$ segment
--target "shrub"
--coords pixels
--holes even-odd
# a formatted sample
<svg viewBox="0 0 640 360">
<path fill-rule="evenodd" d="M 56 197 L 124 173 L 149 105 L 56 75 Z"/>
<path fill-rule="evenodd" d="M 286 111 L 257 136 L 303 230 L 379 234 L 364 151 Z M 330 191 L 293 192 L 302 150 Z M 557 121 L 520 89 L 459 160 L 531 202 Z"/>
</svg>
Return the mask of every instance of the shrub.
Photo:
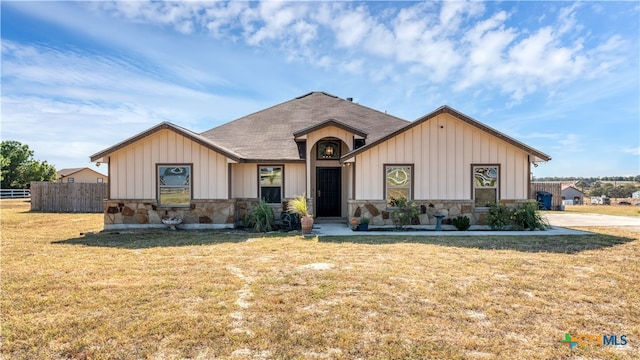
<svg viewBox="0 0 640 360">
<path fill-rule="evenodd" d="M 254 207 L 249 210 L 245 217 L 245 222 L 246 226 L 253 229 L 258 232 L 267 232 L 273 230 L 274 220 L 274 213 L 272 208 L 265 201 L 261 201 L 258 205 Z"/>
<path fill-rule="evenodd" d="M 538 211 L 536 203 L 525 203 L 513 212 L 513 226 L 517 229 L 540 230 L 545 230 L 550 228 L 550 224 L 546 220 Z"/>
<path fill-rule="evenodd" d="M 492 205 L 489 210 L 489 213 L 487 219 L 489 226 L 494 230 L 506 230 L 512 223 L 512 216 L 513 210 L 504 205 Z"/>
<path fill-rule="evenodd" d="M 537 208 L 537 204 L 531 202 L 529 203 L 525 203 L 516 208 L 510 208 L 504 205 L 492 206 L 489 211 L 488 220 L 491 229 L 496 230 L 505 230 L 509 229 L 518 230 L 545 230 L 551 227 L 546 220 L 539 212 Z"/>
<path fill-rule="evenodd" d="M 364 216 L 360 218 L 359 223 L 359 224 L 368 225 L 370 223 L 370 219 Z"/>
<path fill-rule="evenodd" d="M 452 219 L 452 223 L 456 228 L 457 230 L 461 231 L 465 231 L 469 229 L 470 227 L 470 219 L 466 216 L 457 216 L 456 218 Z"/>
<path fill-rule="evenodd" d="M 405 198 L 401 198 L 397 199 L 391 199 L 390 205 L 396 207 L 391 213 L 391 217 L 396 228 L 400 229 L 407 225 L 411 224 L 413 219 L 418 217 L 420 213 L 420 210 L 418 206 L 414 201 L 410 201 Z"/>
</svg>

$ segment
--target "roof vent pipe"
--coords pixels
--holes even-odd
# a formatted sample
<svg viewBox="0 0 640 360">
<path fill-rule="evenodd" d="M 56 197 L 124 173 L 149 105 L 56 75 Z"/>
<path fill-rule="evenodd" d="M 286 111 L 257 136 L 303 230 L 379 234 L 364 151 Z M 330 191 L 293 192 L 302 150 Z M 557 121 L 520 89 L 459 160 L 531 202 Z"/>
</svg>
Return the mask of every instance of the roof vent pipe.
<svg viewBox="0 0 640 360">
<path fill-rule="evenodd" d="M 353 102 L 353 98 L 351 97 L 347 97 L 346 100 L 352 102 Z"/>
</svg>

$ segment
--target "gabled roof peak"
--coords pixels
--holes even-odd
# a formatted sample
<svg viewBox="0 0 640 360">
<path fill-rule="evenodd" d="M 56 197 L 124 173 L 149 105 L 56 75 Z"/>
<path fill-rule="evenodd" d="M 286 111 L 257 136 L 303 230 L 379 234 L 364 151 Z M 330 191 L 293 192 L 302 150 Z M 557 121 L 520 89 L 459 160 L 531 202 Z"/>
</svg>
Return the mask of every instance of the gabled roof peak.
<svg viewBox="0 0 640 360">
<path fill-rule="evenodd" d="M 296 138 L 328 126 L 334 126 L 342 129 L 356 135 L 366 138 L 368 134 L 366 131 L 359 129 L 339 121 L 333 118 L 330 118 L 326 120 L 314 125 L 305 128 L 294 132 L 293 134 Z"/>
<path fill-rule="evenodd" d="M 334 95 L 321 91 L 313 91 L 295 98 L 296 99 L 301 99 L 314 94 L 320 94 L 335 98 L 339 98 L 338 96 Z"/>
<path fill-rule="evenodd" d="M 487 133 L 523 150 L 537 157 L 542 161 L 547 161 L 552 160 L 550 156 L 535 149 L 488 126 L 470 117 L 447 105 L 442 105 L 435 110 L 428 114 L 423 116 L 401 128 L 379 139 L 349 153 L 342 156 L 341 161 L 344 161 L 353 157 L 358 154 L 363 152 L 393 137 L 440 115 L 445 113 L 451 115 L 456 118 Z"/>
<path fill-rule="evenodd" d="M 144 138 L 161 130 L 171 130 L 185 137 L 225 156 L 235 161 L 240 161 L 240 156 L 236 153 L 217 144 L 215 144 L 208 139 L 200 135 L 182 127 L 166 121 L 164 121 L 140 133 L 102 151 L 90 156 L 90 161 L 94 162 L 106 156 Z"/>
</svg>

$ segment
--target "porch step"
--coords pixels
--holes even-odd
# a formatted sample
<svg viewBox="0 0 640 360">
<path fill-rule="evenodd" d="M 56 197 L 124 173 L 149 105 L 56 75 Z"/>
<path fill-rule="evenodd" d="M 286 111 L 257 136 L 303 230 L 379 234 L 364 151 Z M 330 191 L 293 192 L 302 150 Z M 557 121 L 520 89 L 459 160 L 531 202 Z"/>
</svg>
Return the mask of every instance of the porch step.
<svg viewBox="0 0 640 360">
<path fill-rule="evenodd" d="M 346 224 L 347 220 L 347 218 L 337 217 L 320 217 L 318 218 L 314 218 L 314 224 L 338 223 L 345 224 Z"/>
</svg>

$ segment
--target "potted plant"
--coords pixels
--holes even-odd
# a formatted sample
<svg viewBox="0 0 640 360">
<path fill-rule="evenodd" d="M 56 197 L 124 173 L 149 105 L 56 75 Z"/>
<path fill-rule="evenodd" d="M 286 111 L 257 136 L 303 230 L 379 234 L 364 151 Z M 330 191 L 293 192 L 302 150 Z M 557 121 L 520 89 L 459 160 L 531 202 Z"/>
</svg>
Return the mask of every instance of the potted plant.
<svg viewBox="0 0 640 360">
<path fill-rule="evenodd" d="M 359 223 L 358 229 L 361 231 L 367 231 L 370 221 L 370 219 L 364 216 L 360 218 Z"/>
<path fill-rule="evenodd" d="M 313 218 L 311 214 L 309 214 L 307 203 L 306 195 L 302 194 L 289 201 L 288 206 L 288 212 L 298 214 L 300 218 L 302 229 L 303 234 L 310 234 L 312 230 L 313 224 Z"/>
</svg>

